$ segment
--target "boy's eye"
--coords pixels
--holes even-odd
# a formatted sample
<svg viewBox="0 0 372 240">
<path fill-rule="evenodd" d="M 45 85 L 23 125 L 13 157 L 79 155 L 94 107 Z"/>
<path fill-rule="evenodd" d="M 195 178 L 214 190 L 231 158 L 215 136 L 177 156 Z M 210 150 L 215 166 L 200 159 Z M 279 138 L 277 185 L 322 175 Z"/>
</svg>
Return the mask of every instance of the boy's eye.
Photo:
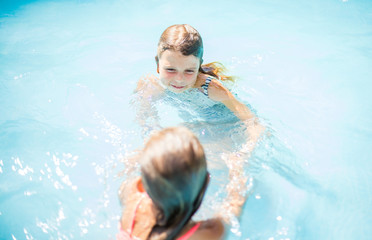
<svg viewBox="0 0 372 240">
<path fill-rule="evenodd" d="M 167 68 L 166 71 L 169 72 L 175 72 L 176 70 L 172 68 Z"/>
<path fill-rule="evenodd" d="M 188 74 L 193 74 L 194 72 L 194 70 L 186 70 L 185 72 Z"/>
</svg>

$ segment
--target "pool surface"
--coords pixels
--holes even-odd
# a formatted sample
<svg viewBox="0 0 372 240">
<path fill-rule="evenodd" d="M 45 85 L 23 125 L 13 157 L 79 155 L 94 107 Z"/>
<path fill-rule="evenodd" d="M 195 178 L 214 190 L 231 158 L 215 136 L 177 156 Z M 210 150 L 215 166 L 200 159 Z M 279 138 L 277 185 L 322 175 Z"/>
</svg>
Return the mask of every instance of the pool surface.
<svg viewBox="0 0 372 240">
<path fill-rule="evenodd" d="M 221 61 L 239 78 L 231 88 L 243 102 L 249 104 L 267 127 L 267 132 L 246 164 L 245 170 L 250 177 L 249 196 L 239 223 L 233 225 L 227 239 L 346 239 L 369 239 L 372 234 L 372 36 L 372 2 L 366 0 L 262 1 L 175 1 L 74 0 L 42 1 L 1 1 L 0 6 L 0 239 L 114 239 L 121 212 L 118 197 L 118 187 L 128 173 L 121 159 L 143 144 L 142 130 L 136 121 L 134 89 L 139 78 L 149 73 L 156 74 L 154 58 L 158 39 L 165 28 L 176 23 L 188 23 L 196 28 L 204 38 L 204 62 Z M 197 218 L 210 217 L 218 210 L 224 198 L 228 172 L 220 156 L 226 151 L 237 148 L 241 140 L 242 125 L 222 107 L 219 115 L 206 112 L 204 117 L 194 109 L 174 104 L 175 99 L 169 98 L 156 103 L 162 127 L 185 124 L 199 136 L 206 149 L 212 181 Z"/>
</svg>

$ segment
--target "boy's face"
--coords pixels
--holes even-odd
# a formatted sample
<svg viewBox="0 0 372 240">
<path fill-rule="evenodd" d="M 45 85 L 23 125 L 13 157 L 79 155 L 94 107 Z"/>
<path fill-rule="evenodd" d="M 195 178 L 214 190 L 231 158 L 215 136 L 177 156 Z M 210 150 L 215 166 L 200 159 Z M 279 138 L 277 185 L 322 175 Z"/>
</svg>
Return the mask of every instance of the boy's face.
<svg viewBox="0 0 372 240">
<path fill-rule="evenodd" d="M 192 55 L 184 56 L 180 51 L 165 50 L 159 59 L 158 68 L 160 76 L 160 80 L 171 92 L 179 93 L 191 88 L 194 86 L 197 79 L 200 62 L 199 58 Z"/>
</svg>

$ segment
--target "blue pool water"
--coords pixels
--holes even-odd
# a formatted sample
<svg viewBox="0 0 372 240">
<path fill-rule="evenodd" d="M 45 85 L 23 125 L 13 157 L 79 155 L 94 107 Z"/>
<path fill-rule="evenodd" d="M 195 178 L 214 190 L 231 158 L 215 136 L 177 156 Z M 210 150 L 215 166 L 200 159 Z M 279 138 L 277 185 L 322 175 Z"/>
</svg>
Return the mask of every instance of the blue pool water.
<svg viewBox="0 0 372 240">
<path fill-rule="evenodd" d="M 166 27 L 175 23 L 189 23 L 202 33 L 205 49 L 205 62 L 220 60 L 239 78 L 232 88 L 242 101 L 250 104 L 265 124 L 268 132 L 245 167 L 251 178 L 250 194 L 239 225 L 233 226 L 227 239 L 369 239 L 372 232 L 372 194 L 371 190 L 372 128 L 372 3 L 366 0 L 262 1 L 149 1 L 91 0 L 43 1 L 0 1 L 0 239 L 114 239 L 120 212 L 117 191 L 126 170 L 121 159 L 131 151 L 141 146 L 143 140 L 140 127 L 136 125 L 132 92 L 139 78 L 148 73 L 155 73 L 154 57 L 158 38 Z M 226 181 L 226 168 L 220 158 L 222 152 L 240 141 L 240 125 L 225 113 L 225 121 L 193 123 L 188 125 L 198 134 L 205 145 L 213 178 L 206 197 L 207 206 L 203 205 L 198 217 L 211 216 L 223 200 Z M 185 119 L 166 103 L 160 103 L 160 120 L 163 126 L 178 124 Z"/>
</svg>

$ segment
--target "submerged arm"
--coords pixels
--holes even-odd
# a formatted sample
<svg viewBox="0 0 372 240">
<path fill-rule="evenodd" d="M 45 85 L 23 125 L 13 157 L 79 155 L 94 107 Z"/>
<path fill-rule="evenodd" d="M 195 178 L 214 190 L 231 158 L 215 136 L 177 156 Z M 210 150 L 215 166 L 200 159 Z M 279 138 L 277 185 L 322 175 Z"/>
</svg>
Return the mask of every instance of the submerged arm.
<svg viewBox="0 0 372 240">
<path fill-rule="evenodd" d="M 245 133 L 247 137 L 245 142 L 239 150 L 225 155 L 224 159 L 229 169 L 229 182 L 227 186 L 227 196 L 223 204 L 224 209 L 229 213 L 238 218 L 239 218 L 247 197 L 248 184 L 248 178 L 244 173 L 244 166 L 245 160 L 249 158 L 265 128 L 259 121 L 255 114 L 244 104 L 237 100 L 229 90 L 225 88 L 222 84 L 217 81 L 210 87 L 209 93 L 212 100 L 219 101 L 232 111 L 245 125 Z M 227 222 L 231 221 L 230 216 L 223 217 Z"/>
<path fill-rule="evenodd" d="M 265 128 L 259 121 L 255 114 L 244 104 L 237 100 L 234 96 L 220 81 L 214 79 L 209 83 L 208 93 L 209 98 L 215 101 L 221 102 L 231 111 L 243 122 L 246 127 L 246 133 L 248 136 L 247 141 L 241 149 L 240 153 L 244 153 L 249 154 L 254 148 L 260 136 L 263 132 Z M 202 77 L 205 78 L 205 76 Z M 205 81 L 205 79 L 202 80 Z"/>
<path fill-rule="evenodd" d="M 222 103 L 236 115 L 244 124 L 246 128 L 247 141 L 246 142 L 238 153 L 250 155 L 259 139 L 265 128 L 259 121 L 257 117 L 247 106 L 236 99 L 230 91 L 219 82 L 215 79 L 210 86 L 209 95 L 212 100 L 218 101 Z"/>
<path fill-rule="evenodd" d="M 231 92 L 226 89 L 227 92 L 223 94 L 226 94 L 225 98 L 220 101 L 228 108 L 242 121 L 249 120 L 255 118 L 256 118 L 255 114 L 244 104 L 239 101 L 233 96 Z"/>
<path fill-rule="evenodd" d="M 160 128 L 159 124 L 159 120 L 158 113 L 154 105 L 154 103 L 159 96 L 164 92 L 164 89 L 159 85 L 157 80 L 154 75 L 149 75 L 141 78 L 138 82 L 137 87 L 134 92 L 135 93 L 136 107 L 136 118 L 142 128 L 143 135 L 147 135 L 149 133 L 154 129 Z"/>
<path fill-rule="evenodd" d="M 248 178 L 245 174 L 244 170 L 244 166 L 246 161 L 250 156 L 256 145 L 264 129 L 262 125 L 258 123 L 255 118 L 244 121 L 248 138 L 239 151 L 229 153 L 224 156 L 223 157 L 229 170 L 229 182 L 226 188 L 227 192 L 227 196 L 224 202 L 224 208 L 230 213 L 237 218 L 239 218 L 243 207 L 245 203 L 248 196 L 247 192 L 249 187 Z M 227 220 L 231 222 L 231 219 Z"/>
<path fill-rule="evenodd" d="M 238 220 L 241 214 L 243 208 L 248 196 L 248 192 L 250 184 L 249 179 L 244 170 L 245 163 L 250 156 L 255 147 L 260 136 L 264 129 L 265 128 L 261 125 L 254 119 L 243 121 L 246 127 L 246 131 L 248 136 L 246 141 L 243 145 L 239 150 L 234 152 L 228 153 L 222 156 L 229 170 L 229 181 L 226 187 L 227 195 L 222 205 L 225 213 L 222 217 L 226 223 L 233 225 L 234 219 Z"/>
<path fill-rule="evenodd" d="M 229 154 L 230 155 L 223 157 L 229 169 L 229 182 L 226 187 L 227 195 L 222 205 L 223 209 L 224 209 L 223 218 L 225 222 L 231 224 L 232 218 L 233 217 L 239 218 L 241 214 L 242 209 L 246 201 L 247 197 L 247 192 L 248 188 L 247 183 L 248 179 L 245 175 L 243 165 L 244 165 L 244 161 L 241 156 Z"/>
</svg>

